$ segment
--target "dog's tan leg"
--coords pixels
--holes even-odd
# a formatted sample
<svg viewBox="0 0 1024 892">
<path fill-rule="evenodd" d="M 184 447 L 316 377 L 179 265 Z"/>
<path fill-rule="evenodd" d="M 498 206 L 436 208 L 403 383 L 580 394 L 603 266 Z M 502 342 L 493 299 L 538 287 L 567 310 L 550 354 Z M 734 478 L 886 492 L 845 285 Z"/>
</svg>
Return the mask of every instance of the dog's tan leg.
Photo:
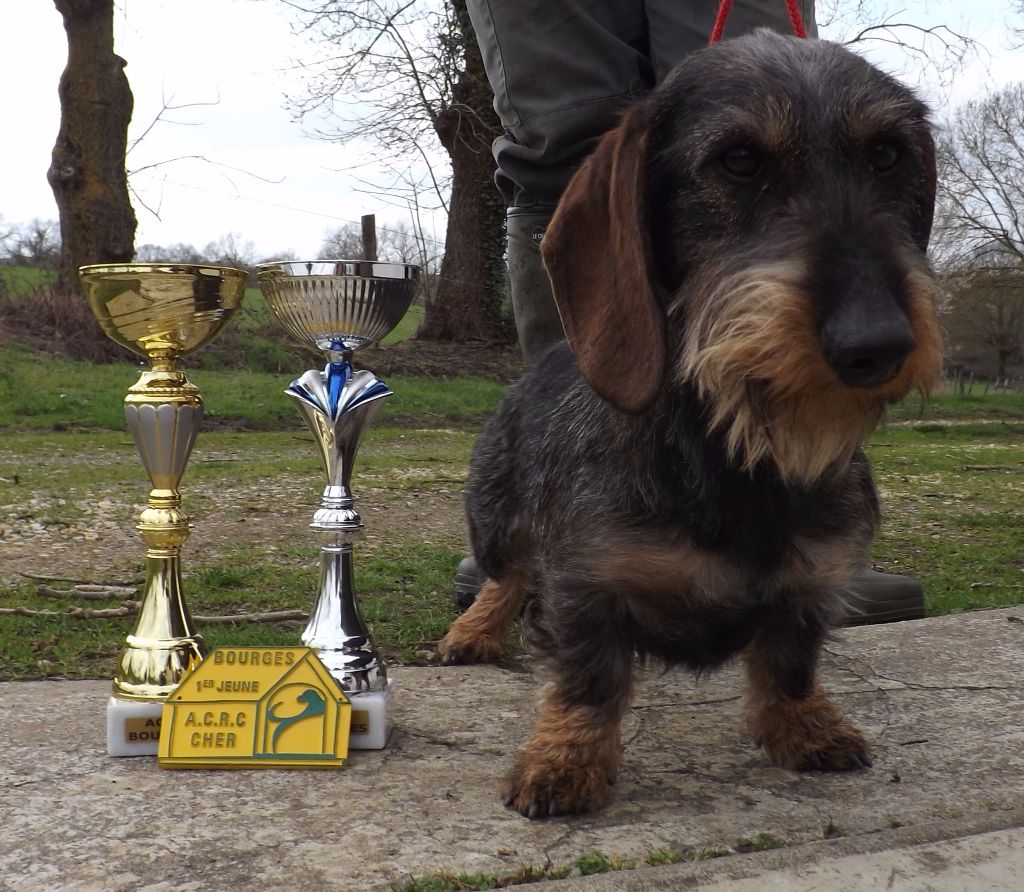
<svg viewBox="0 0 1024 892">
<path fill-rule="evenodd" d="M 574 705 L 567 703 L 554 692 L 549 692 L 548 699 L 530 740 L 518 753 L 503 789 L 506 804 L 530 818 L 579 813 L 599 808 L 606 799 L 609 785 L 615 780 L 622 755 L 620 723 L 629 701 L 628 692 L 601 706 Z"/>
<path fill-rule="evenodd" d="M 773 761 L 782 767 L 798 770 L 848 770 L 869 767 L 871 763 L 869 747 L 860 731 L 850 723 L 830 701 L 821 685 L 814 677 L 817 648 L 808 662 L 800 658 L 807 653 L 800 645 L 799 636 L 784 638 L 776 634 L 758 635 L 745 653 L 748 682 L 746 717 L 755 740 L 766 749 Z"/>
<path fill-rule="evenodd" d="M 503 580 L 489 580 L 468 610 L 456 620 L 438 646 L 438 652 L 444 664 L 487 662 L 495 661 L 501 654 L 509 625 L 519 611 L 527 591 L 524 578 L 519 573 L 511 572 Z"/>
</svg>

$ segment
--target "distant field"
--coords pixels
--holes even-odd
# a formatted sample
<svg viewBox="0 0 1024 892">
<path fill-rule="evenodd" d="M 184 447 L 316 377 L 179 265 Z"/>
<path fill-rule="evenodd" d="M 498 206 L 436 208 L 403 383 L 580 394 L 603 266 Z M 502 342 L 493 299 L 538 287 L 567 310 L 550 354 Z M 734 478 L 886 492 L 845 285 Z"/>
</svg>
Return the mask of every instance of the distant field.
<svg viewBox="0 0 1024 892">
<path fill-rule="evenodd" d="M 55 272 L 26 267 L 4 266 L 0 264 L 0 295 L 6 293 L 11 296 L 16 296 L 27 292 L 35 288 L 49 283 L 55 280 L 56 276 Z"/>
<path fill-rule="evenodd" d="M 123 430 L 124 423 L 122 403 L 128 387 L 136 381 L 142 366 L 128 363 L 93 365 L 35 353 L 21 344 L 0 344 L 0 430 Z M 207 425 L 261 430 L 292 429 L 300 425 L 299 416 L 283 392 L 302 366 L 293 364 L 288 372 L 276 373 L 208 368 L 189 370 L 188 376 L 200 389 L 205 402 Z M 386 379 L 396 395 L 385 401 L 380 413 L 380 423 L 442 426 L 456 424 L 477 424 L 493 410 L 507 389 L 497 382 L 475 378 L 436 380 L 390 376 Z"/>
<path fill-rule="evenodd" d="M 4 432 L 0 444 L 0 553 L 10 548 L 0 566 L 0 609 L 28 610 L 29 614 L 0 617 L 0 679 L 108 676 L 131 620 L 74 618 L 65 614 L 73 592 L 62 603 L 27 574 L 73 578 L 78 582 L 131 584 L 141 571 L 143 550 L 132 530 L 147 488 L 130 436 L 122 429 L 86 431 L 67 428 Z M 968 418 L 885 426 L 871 438 L 868 451 L 881 494 L 883 521 L 872 559 L 887 571 L 911 574 L 922 581 L 929 615 L 1024 603 L 1024 413 L 1014 419 L 973 421 Z M 209 615 L 309 608 L 316 583 L 316 547 L 306 528 L 322 484 L 312 440 L 292 417 L 290 428 L 269 432 L 202 432 L 181 489 L 196 522 L 186 566 L 188 598 L 194 614 Z M 356 468 L 354 488 L 367 529 L 357 548 L 357 587 L 377 641 L 392 658 L 405 662 L 424 662 L 453 616 L 449 592 L 455 568 L 464 553 L 459 504 L 476 423 L 423 421 L 423 427 L 376 425 L 368 431 Z M 203 627 L 211 644 L 285 644 L 297 641 L 296 623 L 239 623 Z M 116 608 L 126 595 L 112 592 L 106 601 L 79 603 L 86 608 Z M 111 573 L 111 548 L 120 565 L 135 568 Z M 457 400 L 464 388 L 460 382 L 446 382 Z M 80 569 L 63 570 L 68 560 Z"/>
<path fill-rule="evenodd" d="M 918 396 L 909 397 L 899 404 L 888 408 L 887 417 L 893 421 L 920 421 L 965 418 L 997 418 L 1001 416 L 1020 416 L 1024 409 L 1024 390 L 986 388 L 985 382 L 977 382 L 970 393 L 960 393 L 948 385 L 942 386 L 925 401 Z"/>
</svg>

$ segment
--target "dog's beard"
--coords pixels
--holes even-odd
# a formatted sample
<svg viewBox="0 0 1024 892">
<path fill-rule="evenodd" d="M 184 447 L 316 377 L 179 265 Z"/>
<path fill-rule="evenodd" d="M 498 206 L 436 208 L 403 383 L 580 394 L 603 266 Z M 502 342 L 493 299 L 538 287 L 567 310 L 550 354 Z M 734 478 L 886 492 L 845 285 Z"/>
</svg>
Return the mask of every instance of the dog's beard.
<svg viewBox="0 0 1024 892">
<path fill-rule="evenodd" d="M 803 280 L 803 271 L 791 264 L 777 264 L 723 276 L 693 300 L 693 290 L 679 299 L 671 314 L 683 316 L 684 344 L 675 369 L 680 381 L 692 384 L 708 407 L 710 429 L 724 431 L 729 457 L 748 471 L 768 459 L 786 482 L 813 483 L 832 471 L 845 469 L 859 445 L 880 420 L 886 403 L 897 401 L 912 391 L 928 392 L 938 379 L 941 369 L 941 339 L 934 311 L 936 288 L 928 272 L 912 268 L 907 274 L 908 316 L 917 344 L 895 378 L 876 388 L 850 388 L 841 382 L 822 354 L 817 323 L 798 283 Z"/>
</svg>

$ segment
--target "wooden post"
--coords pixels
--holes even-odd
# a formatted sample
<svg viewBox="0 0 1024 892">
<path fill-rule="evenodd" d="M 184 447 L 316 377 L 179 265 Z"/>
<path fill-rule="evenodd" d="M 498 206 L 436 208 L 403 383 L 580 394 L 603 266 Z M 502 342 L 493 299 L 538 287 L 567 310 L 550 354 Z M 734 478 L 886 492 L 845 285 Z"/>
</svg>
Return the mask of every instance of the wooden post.
<svg viewBox="0 0 1024 892">
<path fill-rule="evenodd" d="M 377 242 L 375 224 L 375 215 L 370 214 L 361 216 L 363 255 L 362 259 L 366 261 L 377 261 Z"/>
</svg>

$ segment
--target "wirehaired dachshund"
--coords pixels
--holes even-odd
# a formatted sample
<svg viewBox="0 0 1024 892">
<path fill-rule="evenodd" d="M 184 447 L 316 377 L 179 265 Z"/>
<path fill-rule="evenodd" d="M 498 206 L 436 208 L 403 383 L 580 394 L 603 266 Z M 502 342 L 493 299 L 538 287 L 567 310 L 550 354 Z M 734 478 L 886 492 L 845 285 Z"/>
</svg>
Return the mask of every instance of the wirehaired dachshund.
<svg viewBox="0 0 1024 892">
<path fill-rule="evenodd" d="M 533 736 L 517 754 L 505 785 L 506 804 L 532 819 L 600 808 L 622 760 L 620 724 L 630 702 L 635 661 L 649 659 L 705 672 L 740 654 L 748 676 L 745 715 L 753 736 L 776 764 L 791 769 L 847 770 L 870 766 L 870 748 L 859 730 L 831 703 L 815 675 L 823 640 L 847 610 L 844 590 L 867 562 L 879 508 L 862 442 L 890 402 L 933 387 L 942 366 L 935 286 L 926 256 L 936 188 L 935 152 L 926 108 L 909 90 L 856 55 L 830 42 L 781 36 L 765 30 L 708 48 L 685 59 L 653 93 L 630 107 L 572 179 L 542 243 L 543 254 L 567 337 L 515 386 L 480 435 L 472 460 L 466 498 L 472 551 L 490 581 L 438 646 L 445 663 L 484 661 L 499 655 L 508 625 L 526 601 L 527 639 L 545 659 L 552 678 Z"/>
</svg>

